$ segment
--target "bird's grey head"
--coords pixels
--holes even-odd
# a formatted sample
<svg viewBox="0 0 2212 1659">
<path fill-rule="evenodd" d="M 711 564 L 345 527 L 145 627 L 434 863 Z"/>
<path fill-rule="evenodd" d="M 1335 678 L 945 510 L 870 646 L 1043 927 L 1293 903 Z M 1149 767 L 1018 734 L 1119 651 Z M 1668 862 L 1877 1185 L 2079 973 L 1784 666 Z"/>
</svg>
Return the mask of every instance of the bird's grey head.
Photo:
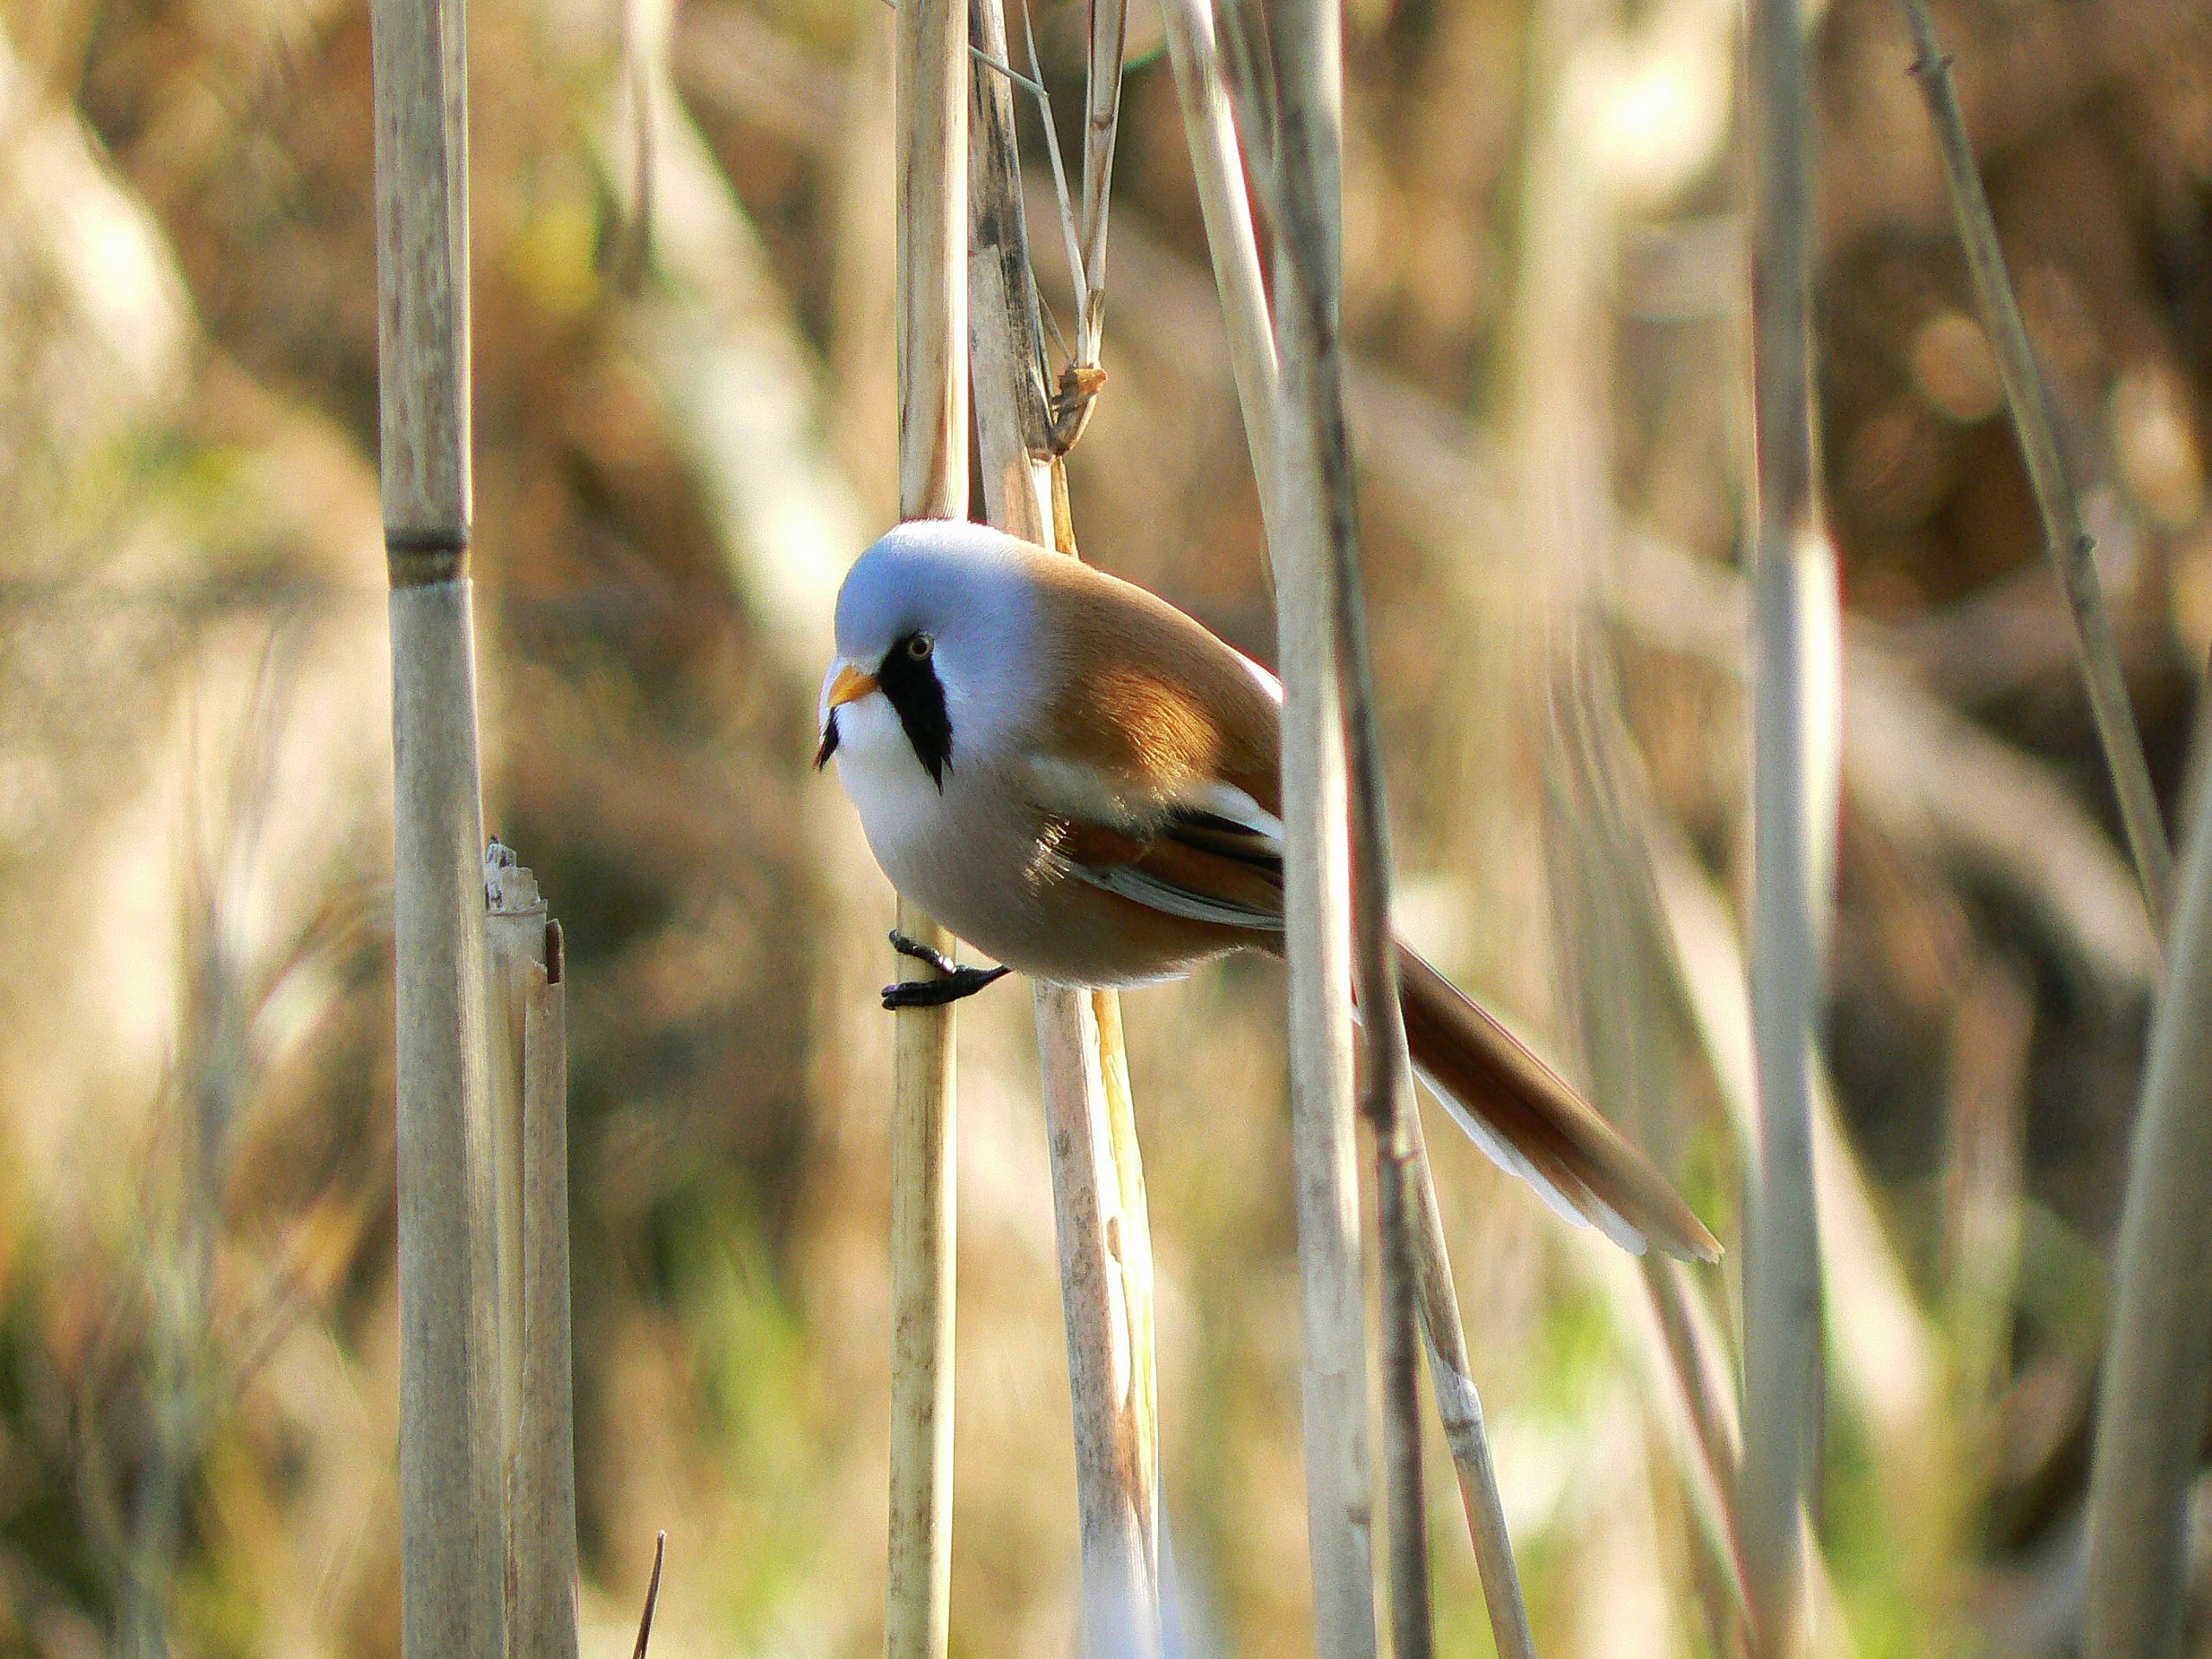
<svg viewBox="0 0 2212 1659">
<path fill-rule="evenodd" d="M 868 548 L 849 570 L 838 596 L 835 622 L 837 658 L 824 681 L 819 709 L 822 737 L 816 766 L 825 765 L 842 742 L 839 711 L 880 697 L 887 701 L 915 756 L 941 790 L 961 751 L 981 748 L 1018 713 L 1009 699 L 1025 682 L 1032 612 L 1032 579 L 1025 565 L 1037 554 L 1023 542 L 989 527 L 951 520 L 914 520 L 898 525 Z"/>
</svg>

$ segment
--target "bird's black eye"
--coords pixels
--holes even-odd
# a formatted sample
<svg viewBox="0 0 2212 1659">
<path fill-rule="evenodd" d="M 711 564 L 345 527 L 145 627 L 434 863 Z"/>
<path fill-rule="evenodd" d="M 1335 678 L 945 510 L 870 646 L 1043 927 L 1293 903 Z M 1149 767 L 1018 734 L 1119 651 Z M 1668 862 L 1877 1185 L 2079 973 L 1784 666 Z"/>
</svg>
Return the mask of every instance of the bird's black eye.
<svg viewBox="0 0 2212 1659">
<path fill-rule="evenodd" d="M 932 655 L 934 643 L 932 637 L 925 632 L 918 632 L 909 636 L 906 642 L 906 652 L 911 658 L 917 660 L 926 660 Z"/>
</svg>

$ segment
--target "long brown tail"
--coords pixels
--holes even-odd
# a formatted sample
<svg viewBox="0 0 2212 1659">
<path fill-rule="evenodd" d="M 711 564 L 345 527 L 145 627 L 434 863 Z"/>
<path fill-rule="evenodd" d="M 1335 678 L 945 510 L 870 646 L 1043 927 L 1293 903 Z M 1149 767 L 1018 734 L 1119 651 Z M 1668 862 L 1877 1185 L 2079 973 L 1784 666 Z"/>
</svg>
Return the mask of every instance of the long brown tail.
<svg viewBox="0 0 2212 1659">
<path fill-rule="evenodd" d="M 1646 1241 L 1678 1259 L 1719 1260 L 1719 1243 L 1659 1173 L 1581 1096 L 1490 1014 L 1466 997 L 1415 952 L 1399 945 L 1402 1004 L 1412 1058 L 1469 1134 L 1502 1164 L 1529 1179 L 1554 1206 L 1598 1228 L 1639 1254 Z"/>
</svg>

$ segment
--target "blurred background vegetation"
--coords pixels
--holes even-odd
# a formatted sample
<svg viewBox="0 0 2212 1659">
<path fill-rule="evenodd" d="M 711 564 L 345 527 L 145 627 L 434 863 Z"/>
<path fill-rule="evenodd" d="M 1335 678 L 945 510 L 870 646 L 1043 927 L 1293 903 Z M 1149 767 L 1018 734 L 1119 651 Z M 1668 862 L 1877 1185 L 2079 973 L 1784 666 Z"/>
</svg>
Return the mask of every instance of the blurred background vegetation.
<svg viewBox="0 0 2212 1659">
<path fill-rule="evenodd" d="M 388 728 L 365 8 L 338 0 L 0 0 L 0 1653 L 385 1656 L 397 1651 Z M 881 1617 L 888 896 L 832 786 L 807 769 L 828 601 L 893 502 L 889 12 L 868 0 L 473 0 L 478 569 L 490 823 L 537 870 L 569 954 L 579 1453 L 589 1651 L 624 1650 L 656 1529 L 671 1534 L 658 1654 L 861 1655 Z M 1733 920 L 1747 849 L 1740 550 L 1747 454 L 1738 18 L 1730 0 L 1363 0 L 1351 9 L 1346 302 L 1353 404 L 1410 931 L 1686 1169 L 1700 1208 L 1732 1237 L 1746 1067 Z M 1821 149 L 1820 422 L 1850 620 L 1840 906 L 1831 948 L 1830 1319 L 1835 1348 L 1821 1521 L 1840 1653 L 2065 1652 L 2078 1594 L 2084 1429 L 2153 953 L 1891 0 L 1833 0 L 1816 19 Z M 2094 525 L 2161 791 L 2171 804 L 2212 637 L 2212 15 L 2193 0 L 1953 0 L 1939 15 Z M 1129 1001 L 1159 1266 L 1166 1504 L 1187 1615 L 1202 1653 L 1306 1650 L 1290 1211 L 1278 980 L 1261 966 Z M 1681 1440 L 1634 1272 L 1436 1137 L 1482 1384 L 1542 1644 L 1560 1654 L 1709 1652 Z M 1060 1654 L 1077 1630 L 1071 1462 L 1048 1187 L 1026 999 L 963 1014 L 957 1652 Z M 1112 378 L 1071 462 L 1085 552 L 1269 653 L 1258 524 L 1172 88 L 1141 6 L 1115 217 L 1105 362 Z M 1440 1636 L 1453 1652 L 1488 1651 L 1440 1459 Z M 1039 6 L 1036 46 L 1064 119 L 1079 110 L 1081 6 Z M 1048 194 L 1035 198 L 1041 278 L 1067 321 Z M 1034 181 L 1046 178 L 1034 103 L 1022 99 Z"/>
</svg>

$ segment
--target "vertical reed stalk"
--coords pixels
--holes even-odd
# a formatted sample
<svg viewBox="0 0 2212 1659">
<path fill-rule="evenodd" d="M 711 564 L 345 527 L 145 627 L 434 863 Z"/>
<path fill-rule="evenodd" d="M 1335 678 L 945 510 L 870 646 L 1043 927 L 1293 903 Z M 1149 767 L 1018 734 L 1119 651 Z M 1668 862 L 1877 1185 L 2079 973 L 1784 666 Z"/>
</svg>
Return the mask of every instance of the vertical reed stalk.
<svg viewBox="0 0 2212 1659">
<path fill-rule="evenodd" d="M 495 1285 L 482 946 L 481 829 L 468 547 L 470 521 L 465 67 L 461 0 L 373 0 L 372 12 L 378 245 L 382 495 L 390 575 L 394 708 L 396 854 L 394 915 L 397 1017 L 398 1268 L 400 1304 L 401 1646 L 408 1659 L 497 1659 L 502 1652 L 502 1533 L 498 1427 Z"/>
<path fill-rule="evenodd" d="M 1284 520 L 1275 537 L 1279 648 L 1284 682 L 1283 804 L 1297 1216 L 1306 1325 L 1305 1420 L 1309 1524 L 1319 1648 L 1325 1659 L 1366 1659 L 1376 1651 L 1366 1438 L 1367 1344 L 1354 1151 L 1349 804 L 1334 551 L 1351 533 L 1341 486 L 1341 413 L 1334 372 L 1341 251 L 1335 212 L 1340 194 L 1341 22 L 1334 0 L 1292 0 L 1274 14 L 1281 150 L 1277 167 L 1274 321 L 1281 392 L 1277 423 L 1279 490 Z"/>
<path fill-rule="evenodd" d="M 1835 569 L 1817 517 L 1811 429 L 1811 130 L 1804 26 L 1797 0 L 1752 0 L 1749 14 L 1750 121 L 1753 152 L 1752 308 L 1758 538 L 1753 572 L 1753 1021 L 1761 1145 L 1751 1188 L 1745 1252 L 1745 1408 L 1741 1522 L 1755 1655 L 1802 1654 L 1809 1638 L 1805 1598 L 1806 1497 L 1813 1480 L 1823 1391 L 1819 1240 L 1813 1173 L 1811 1092 L 1821 991 L 1822 920 L 1834 824 L 1840 652 Z"/>
<path fill-rule="evenodd" d="M 2204 1199 L 2212 1165 L 2212 766 L 2197 767 L 2185 866 L 2165 977 L 2153 1021 L 2114 1262 L 2115 1296 L 2096 1421 L 2088 1522 L 2088 1570 L 2082 1651 L 2087 1659 L 2164 1659 L 2178 1651 L 2189 1586 L 2189 1500 L 2206 1424 L 2208 1376 L 2212 1376 L 2212 1207 Z"/>
<path fill-rule="evenodd" d="M 1128 1103 L 1117 997 L 1040 984 L 1034 989 L 1040 1076 L 1053 1181 L 1075 1438 L 1087 1649 L 1096 1659 L 1138 1659 L 1161 1648 L 1151 1274 L 1141 1169 Z M 997 526 L 1042 545 L 1053 545 L 1054 446 L 1042 372 L 1042 330 L 1023 217 L 1013 96 L 1004 76 L 978 73 L 972 77 L 970 308 L 972 369 L 987 513 Z M 983 54 L 1004 60 L 1005 25 L 1001 0 L 969 0 L 973 41 Z"/>
<path fill-rule="evenodd" d="M 1341 291 L 1340 69 L 1334 62 L 1289 66 L 1279 89 L 1287 140 L 1281 165 L 1283 265 L 1297 269 L 1284 288 L 1306 311 L 1294 326 L 1295 349 L 1311 354 L 1300 382 L 1305 405 L 1289 413 L 1314 428 L 1319 493 L 1333 611 L 1335 666 L 1345 703 L 1351 808 L 1349 842 L 1354 976 L 1358 1001 L 1366 1010 L 1368 1064 L 1361 1105 L 1372 1133 L 1376 1160 L 1386 1506 L 1392 1649 L 1397 1659 L 1424 1659 L 1433 1649 L 1420 1425 L 1419 1299 L 1414 1231 L 1421 1218 L 1414 1157 L 1414 1080 L 1402 1017 L 1391 912 L 1392 852 L 1358 546 L 1354 480 L 1344 408 L 1338 295 Z M 1333 51 L 1338 18 L 1325 7 L 1315 36 L 1285 29 L 1285 52 L 1325 38 Z"/>
<path fill-rule="evenodd" d="M 2173 858 L 2127 694 L 2116 638 L 2075 486 L 2060 448 L 2047 392 L 2026 332 L 1954 86 L 1949 56 L 1941 50 L 1924 0 L 1901 0 L 1916 51 L 1913 69 L 1928 106 L 1962 243 L 2044 531 L 2046 550 L 2069 608 L 2077 662 L 2132 855 L 2154 929 L 2164 933 L 2172 885 Z"/>
<path fill-rule="evenodd" d="M 955 1165 L 954 1011 L 950 1005 L 897 1012 L 891 1155 L 893 1357 L 888 1573 L 885 1643 L 887 1659 L 942 1659 L 948 1643 L 954 1324 Z M 903 518 L 963 518 L 968 502 L 965 270 L 968 72 L 966 9 L 956 0 L 905 0 L 897 16 L 897 332 L 899 353 L 900 512 Z M 944 951 L 954 947 L 944 931 L 901 899 L 897 925 L 910 937 Z M 931 976 L 933 969 L 901 955 L 897 964 L 901 979 Z"/>
</svg>

